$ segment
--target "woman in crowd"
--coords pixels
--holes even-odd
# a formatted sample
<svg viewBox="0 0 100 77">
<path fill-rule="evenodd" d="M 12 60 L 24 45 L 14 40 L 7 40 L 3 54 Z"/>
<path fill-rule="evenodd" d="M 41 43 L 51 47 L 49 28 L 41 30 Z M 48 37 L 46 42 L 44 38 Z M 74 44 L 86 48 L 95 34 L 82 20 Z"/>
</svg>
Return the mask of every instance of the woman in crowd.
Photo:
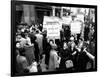
<svg viewBox="0 0 100 77">
<path fill-rule="evenodd" d="M 67 42 L 64 42 L 63 44 L 63 48 L 60 52 L 61 60 L 60 64 L 60 68 L 58 69 L 63 70 L 67 70 L 66 64 L 64 63 L 68 60 L 71 60 L 72 55 L 71 57 L 71 52 L 70 52 L 68 47 Z"/>
<path fill-rule="evenodd" d="M 51 48 L 50 52 L 49 65 L 49 71 L 56 71 L 56 68 L 59 68 L 60 61 L 60 57 L 58 55 L 56 50 L 55 49 L 57 48 L 56 43 L 55 45 L 53 40 L 50 40 L 49 42 L 52 48 Z"/>
<path fill-rule="evenodd" d="M 33 41 L 32 41 L 34 45 L 35 51 L 34 50 L 35 55 L 35 59 L 38 63 L 39 61 L 39 50 L 38 43 L 36 41 L 36 35 L 33 39 Z"/>
<path fill-rule="evenodd" d="M 28 45 L 31 46 L 32 45 L 31 40 L 27 32 L 25 32 L 25 38 Z"/>
<path fill-rule="evenodd" d="M 78 52 L 76 48 L 75 39 L 73 35 L 70 39 L 69 44 L 68 42 L 69 46 L 69 49 L 72 56 L 72 58 L 71 58 L 73 62 L 73 63 L 74 67 L 73 65 L 75 71 L 76 67 L 77 67 L 77 54 L 78 56 L 77 52 Z"/>
<path fill-rule="evenodd" d="M 43 53 L 45 56 L 45 63 L 48 69 L 49 60 L 50 54 L 49 54 L 51 49 L 51 45 L 48 43 L 46 36 L 45 32 L 43 35 Z"/>
<path fill-rule="evenodd" d="M 29 65 L 27 60 L 25 56 L 25 53 L 23 48 L 17 48 L 16 53 L 17 53 L 16 60 L 17 64 L 16 62 L 17 67 L 18 68 L 16 68 L 18 73 L 26 73 L 26 69 L 28 73 L 27 67 L 29 66 Z"/>
<path fill-rule="evenodd" d="M 71 38 L 70 36 L 70 41 L 68 43 L 69 48 L 71 53 L 73 54 L 71 55 L 75 54 L 76 49 L 75 46 L 76 48 L 75 39 L 73 35 Z"/>
<path fill-rule="evenodd" d="M 22 48 L 26 45 L 26 41 L 24 35 L 25 34 L 20 33 L 22 34 L 18 34 L 16 37 L 16 42 L 19 42 L 21 48 Z"/>
<path fill-rule="evenodd" d="M 19 41 L 20 45 L 22 48 L 26 46 L 31 46 L 31 44 L 30 37 L 29 39 L 27 32 L 26 35 L 23 31 L 22 33 L 17 35 L 16 37 L 16 41 Z"/>
<path fill-rule="evenodd" d="M 43 35 L 39 33 L 39 30 L 37 30 L 35 35 L 36 37 L 36 42 L 38 43 L 39 51 L 40 57 L 42 55 L 43 51 L 43 45 L 42 47 L 43 43 Z"/>
<path fill-rule="evenodd" d="M 84 50 L 86 47 L 86 45 L 82 38 L 79 38 L 79 40 L 78 44 L 76 48 L 77 50 L 76 54 L 77 54 L 76 58 L 75 62 L 76 60 L 76 70 L 74 71 L 86 71 L 86 68 L 87 64 L 90 60 L 86 52 L 84 52 Z"/>
</svg>

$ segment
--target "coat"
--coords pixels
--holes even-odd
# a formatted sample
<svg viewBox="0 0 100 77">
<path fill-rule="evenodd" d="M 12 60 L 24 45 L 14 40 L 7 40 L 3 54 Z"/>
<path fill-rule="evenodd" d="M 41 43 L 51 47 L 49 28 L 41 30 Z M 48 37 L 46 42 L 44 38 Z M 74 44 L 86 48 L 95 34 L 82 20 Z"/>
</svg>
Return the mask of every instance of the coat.
<svg viewBox="0 0 100 77">
<path fill-rule="evenodd" d="M 52 50 L 50 52 L 49 65 L 49 70 L 51 71 L 55 71 L 58 66 L 59 68 L 58 57 L 59 59 L 57 52 L 58 51 Z"/>
<path fill-rule="evenodd" d="M 18 73 L 24 73 L 24 71 L 27 67 L 29 65 L 27 61 L 26 57 L 18 55 L 16 57 L 16 63 L 17 61 L 16 65 L 16 69 Z"/>
<path fill-rule="evenodd" d="M 62 48 L 61 53 L 61 57 L 60 68 L 61 70 L 65 70 L 66 68 L 65 62 L 68 60 L 71 60 L 72 56 L 71 55 L 71 51 L 70 53 L 69 49 L 63 50 Z"/>
<path fill-rule="evenodd" d="M 39 53 L 42 54 L 43 52 L 43 36 L 40 34 L 36 34 L 37 39 L 36 40 L 37 44 L 38 42 L 39 49 Z"/>
</svg>

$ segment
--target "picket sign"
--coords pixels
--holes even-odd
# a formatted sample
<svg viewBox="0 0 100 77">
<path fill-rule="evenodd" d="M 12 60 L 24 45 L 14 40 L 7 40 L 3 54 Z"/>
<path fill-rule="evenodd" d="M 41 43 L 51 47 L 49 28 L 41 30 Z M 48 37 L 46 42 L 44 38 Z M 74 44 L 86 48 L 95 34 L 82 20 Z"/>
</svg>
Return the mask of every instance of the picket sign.
<svg viewBox="0 0 100 77">
<path fill-rule="evenodd" d="M 72 17 L 70 16 L 63 16 L 62 19 L 62 24 L 70 25 L 71 21 L 72 21 Z"/>
<path fill-rule="evenodd" d="M 73 23 L 72 21 L 70 25 L 71 29 L 71 34 L 80 34 L 81 32 L 82 22 L 78 21 L 73 21 Z"/>
<path fill-rule="evenodd" d="M 47 31 L 47 38 L 50 39 L 60 39 L 60 31 L 62 27 L 62 25 L 60 19 L 60 18 L 52 16 L 44 16 L 43 25 L 43 29 L 46 29 Z"/>
<path fill-rule="evenodd" d="M 78 20 L 84 22 L 84 14 L 77 14 L 75 20 Z"/>
</svg>

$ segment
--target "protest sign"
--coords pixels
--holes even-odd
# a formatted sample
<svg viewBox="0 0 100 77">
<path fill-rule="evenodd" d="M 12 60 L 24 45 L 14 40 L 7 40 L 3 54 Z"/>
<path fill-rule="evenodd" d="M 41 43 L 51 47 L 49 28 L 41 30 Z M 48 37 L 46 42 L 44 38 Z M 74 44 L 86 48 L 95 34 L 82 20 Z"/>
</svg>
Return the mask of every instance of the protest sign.
<svg viewBox="0 0 100 77">
<path fill-rule="evenodd" d="M 75 22 L 71 22 L 71 33 L 74 34 L 79 34 L 81 31 L 82 22 L 78 21 L 73 21 Z"/>
<path fill-rule="evenodd" d="M 77 18 L 76 16 L 75 20 L 79 20 L 83 22 L 84 22 L 84 14 L 77 14 Z"/>
<path fill-rule="evenodd" d="M 62 17 L 62 24 L 64 24 L 69 25 L 72 20 L 72 17 L 70 16 L 64 16 L 66 17 Z"/>
<path fill-rule="evenodd" d="M 53 17 L 45 16 L 44 15 L 43 28 L 47 30 L 47 38 L 51 39 L 49 38 L 54 39 L 60 39 L 60 30 L 62 26 L 62 25 L 59 18 L 57 17 L 55 17 L 51 16 Z"/>
</svg>

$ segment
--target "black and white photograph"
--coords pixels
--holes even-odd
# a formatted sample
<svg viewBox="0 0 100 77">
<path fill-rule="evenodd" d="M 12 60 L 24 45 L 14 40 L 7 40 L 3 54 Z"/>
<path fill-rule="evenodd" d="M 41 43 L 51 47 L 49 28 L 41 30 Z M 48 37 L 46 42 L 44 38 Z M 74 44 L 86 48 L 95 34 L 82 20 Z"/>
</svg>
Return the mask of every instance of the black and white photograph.
<svg viewBox="0 0 100 77">
<path fill-rule="evenodd" d="M 93 5 L 87 5 L 63 3 L 53 3 L 43 2 L 25 1 L 11 1 L 11 74 L 12 76 L 37 75 L 50 74 L 69 73 L 89 72 L 97 71 L 97 6 Z"/>
</svg>

